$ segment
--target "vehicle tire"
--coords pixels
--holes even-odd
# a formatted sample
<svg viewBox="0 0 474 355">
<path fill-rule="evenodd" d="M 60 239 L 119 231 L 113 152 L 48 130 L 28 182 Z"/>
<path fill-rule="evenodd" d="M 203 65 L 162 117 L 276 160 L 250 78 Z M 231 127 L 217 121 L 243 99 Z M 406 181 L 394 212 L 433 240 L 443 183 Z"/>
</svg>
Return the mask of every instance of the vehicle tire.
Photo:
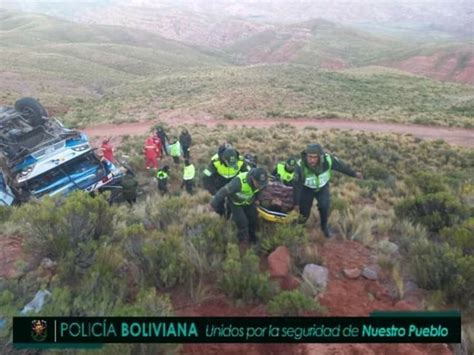
<svg viewBox="0 0 474 355">
<path fill-rule="evenodd" d="M 25 97 L 20 99 L 15 102 L 15 108 L 28 122 L 31 126 L 35 127 L 40 125 L 44 123 L 46 117 L 48 117 L 47 111 L 44 108 L 36 99 L 29 97 Z"/>
</svg>

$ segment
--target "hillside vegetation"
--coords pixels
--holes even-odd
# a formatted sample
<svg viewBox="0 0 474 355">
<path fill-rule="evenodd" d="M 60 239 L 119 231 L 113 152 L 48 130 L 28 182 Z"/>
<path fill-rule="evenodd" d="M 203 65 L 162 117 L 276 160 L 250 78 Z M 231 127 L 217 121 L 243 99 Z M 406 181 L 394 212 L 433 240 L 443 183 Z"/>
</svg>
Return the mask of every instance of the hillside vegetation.
<svg viewBox="0 0 474 355">
<path fill-rule="evenodd" d="M 216 55 L 210 56 L 202 51 L 160 37 L 147 32 L 119 27 L 94 25 L 80 25 L 48 16 L 22 13 L 0 10 L 0 20 L 2 24 L 0 31 L 0 76 L 8 84 L 1 99 L 7 102 L 11 99 L 28 92 L 55 104 L 72 104 L 71 97 L 80 98 L 100 97 L 104 91 L 116 85 L 152 75 L 166 75 L 195 68 L 215 67 L 225 65 L 224 61 Z M 70 97 L 63 97 L 64 87 L 71 87 Z"/>
<path fill-rule="evenodd" d="M 291 254 L 293 275 L 299 278 L 306 263 L 327 264 L 318 251 L 326 242 L 320 234 L 317 213 L 313 213 L 306 226 L 261 224 L 258 246 L 239 252 L 233 223 L 220 218 L 206 209 L 210 196 L 200 188 L 192 197 L 180 190 L 181 172 L 172 163 L 170 197 L 158 195 L 152 173 L 145 170 L 141 153 L 143 137 L 127 137 L 119 148 L 118 154 L 127 154 L 141 181 L 143 193 L 133 208 L 122 205 L 109 206 L 103 198 L 77 193 L 62 201 L 46 199 L 10 209 L 0 209 L 1 238 L 10 235 L 24 235 L 24 248 L 28 259 L 18 263 L 19 277 L 0 281 L 0 313 L 5 316 L 17 315 L 38 289 L 49 289 L 53 294 L 38 316 L 62 314 L 79 316 L 108 315 L 117 316 L 151 314 L 155 316 L 174 314 L 172 298 L 183 294 L 193 305 L 223 294 L 230 303 L 264 305 L 267 314 L 326 314 L 317 299 L 325 291 L 309 288 L 303 281 L 293 293 L 285 292 L 269 278 L 268 269 L 259 261 L 281 245 L 287 246 Z M 271 169 L 277 161 L 299 153 L 309 142 L 320 142 L 328 152 L 335 154 L 365 174 L 365 180 L 357 181 L 336 173 L 331 183 L 332 205 L 331 223 L 338 240 L 350 240 L 365 245 L 376 257 L 377 262 L 395 284 L 394 302 L 405 298 L 405 281 L 411 280 L 428 291 L 427 308 L 460 308 L 468 322 L 474 296 L 472 226 L 474 216 L 473 195 L 474 157 L 471 151 L 454 149 L 443 142 L 421 142 L 410 137 L 339 132 L 319 132 L 314 129 L 299 130 L 281 125 L 267 129 L 236 128 L 195 126 L 189 127 L 194 139 L 191 156 L 201 172 L 221 141 L 226 140 L 242 151 L 255 153 L 261 165 Z M 5 345 L 12 325 L 7 318 L 7 326 L 0 334 Z M 120 351 L 134 353 L 133 345 L 126 345 Z M 48 265 L 40 262 L 49 257 Z"/>
<path fill-rule="evenodd" d="M 399 71 L 378 67 L 369 67 L 338 72 L 322 71 L 304 66 L 280 64 L 243 67 L 230 67 L 214 70 L 204 70 L 132 81 L 116 87 L 100 99 L 77 105 L 65 116 L 66 121 L 75 125 L 89 125 L 96 121 L 108 121 L 113 122 L 154 119 L 163 110 L 184 109 L 190 112 L 201 112 L 223 119 L 240 119 L 286 117 L 294 118 L 305 117 L 340 118 L 355 120 L 367 120 L 472 127 L 474 112 L 474 88 L 455 84 L 440 83 L 429 79 L 405 74 Z"/>
</svg>

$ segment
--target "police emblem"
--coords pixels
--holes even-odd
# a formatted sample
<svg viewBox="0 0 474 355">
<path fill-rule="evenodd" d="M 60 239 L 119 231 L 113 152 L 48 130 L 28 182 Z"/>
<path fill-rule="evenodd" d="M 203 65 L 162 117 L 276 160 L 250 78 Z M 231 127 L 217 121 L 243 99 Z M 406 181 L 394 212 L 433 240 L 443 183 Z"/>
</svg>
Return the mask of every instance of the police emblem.
<svg viewBox="0 0 474 355">
<path fill-rule="evenodd" d="M 33 320 L 31 323 L 31 333 L 32 339 L 38 342 L 41 342 L 45 340 L 47 336 L 47 322 L 44 320 Z"/>
</svg>

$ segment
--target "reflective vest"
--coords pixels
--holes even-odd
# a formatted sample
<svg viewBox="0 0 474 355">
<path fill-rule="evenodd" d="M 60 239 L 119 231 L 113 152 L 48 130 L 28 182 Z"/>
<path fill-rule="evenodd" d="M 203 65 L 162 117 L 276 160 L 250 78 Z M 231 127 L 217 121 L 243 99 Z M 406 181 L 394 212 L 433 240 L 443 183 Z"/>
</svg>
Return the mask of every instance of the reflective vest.
<svg viewBox="0 0 474 355">
<path fill-rule="evenodd" d="M 195 175 L 195 168 L 193 164 L 188 165 L 190 166 L 185 166 L 184 168 L 183 179 L 186 180 L 190 180 L 194 179 Z"/>
<path fill-rule="evenodd" d="M 217 154 L 212 157 L 212 163 L 216 170 L 219 175 L 227 179 L 230 179 L 238 175 L 244 164 L 244 160 L 239 156 L 238 158 L 237 165 L 237 169 L 230 167 L 227 166 L 223 163 L 219 159 Z"/>
<path fill-rule="evenodd" d="M 313 189 L 320 189 L 326 185 L 329 181 L 331 177 L 332 165 L 332 159 L 330 155 L 326 154 L 324 156 L 325 162 L 326 160 L 329 166 L 327 170 L 318 175 L 304 165 L 302 165 L 301 161 L 299 162 L 302 167 L 304 182 L 304 186 Z"/>
<path fill-rule="evenodd" d="M 277 166 L 277 174 L 279 175 L 282 182 L 288 182 L 288 183 L 292 181 L 294 177 L 294 172 L 287 172 L 285 168 L 285 163 L 278 163 Z"/>
<path fill-rule="evenodd" d="M 178 141 L 169 146 L 170 155 L 173 157 L 180 157 L 181 155 L 181 146 L 179 141 Z"/>
<path fill-rule="evenodd" d="M 231 199 L 234 205 L 249 205 L 253 203 L 255 195 L 260 190 L 256 189 L 254 190 L 247 181 L 248 172 L 244 172 L 237 175 L 241 183 L 241 188 L 240 192 L 238 192 L 231 196 Z"/>
<path fill-rule="evenodd" d="M 165 171 L 159 170 L 157 173 L 156 178 L 159 180 L 164 180 L 168 179 L 168 175 Z"/>
</svg>

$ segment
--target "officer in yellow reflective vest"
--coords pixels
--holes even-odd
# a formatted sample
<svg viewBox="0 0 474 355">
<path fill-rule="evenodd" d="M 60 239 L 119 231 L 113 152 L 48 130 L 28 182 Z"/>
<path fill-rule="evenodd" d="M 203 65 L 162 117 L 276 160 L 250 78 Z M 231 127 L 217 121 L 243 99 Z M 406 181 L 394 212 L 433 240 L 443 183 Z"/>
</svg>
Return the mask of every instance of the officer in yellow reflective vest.
<svg viewBox="0 0 474 355">
<path fill-rule="evenodd" d="M 319 144 L 309 144 L 301 154 L 301 158 L 295 170 L 295 176 L 293 181 L 295 205 L 299 206 L 299 210 L 302 222 L 306 222 L 310 215 L 313 199 L 317 199 L 320 217 L 321 229 L 324 234 L 328 239 L 331 235 L 328 223 L 330 204 L 330 195 L 329 182 L 332 175 L 332 170 L 338 171 L 352 177 L 363 178 L 362 173 L 354 171 L 347 165 L 335 156 L 325 153 Z"/>
<path fill-rule="evenodd" d="M 175 164 L 179 164 L 180 162 L 180 158 L 182 155 L 182 150 L 180 142 L 176 136 L 174 136 L 172 142 L 169 147 L 169 153 L 171 157 L 172 157 Z"/>
<path fill-rule="evenodd" d="M 249 171 L 249 169 L 244 160 L 235 149 L 229 146 L 222 146 L 219 150 L 217 154 L 212 157 L 208 167 L 203 172 L 203 182 L 204 188 L 210 192 L 213 195 L 220 189 L 228 183 L 241 172 Z M 230 215 L 230 205 L 223 200 L 217 208 L 216 212 L 221 215 L 225 215 L 227 219 Z"/>
<path fill-rule="evenodd" d="M 183 181 L 181 187 L 181 188 L 185 187 L 187 192 L 190 194 L 193 194 L 194 183 L 195 173 L 195 169 L 194 164 L 193 164 L 188 160 L 190 159 L 185 159 L 185 165 L 183 173 Z"/>
<path fill-rule="evenodd" d="M 275 180 L 281 181 L 284 185 L 288 186 L 292 186 L 293 185 L 294 173 L 297 163 L 296 159 L 292 158 L 290 158 L 285 162 L 279 162 L 276 166 L 272 173 L 272 175 L 277 179 Z"/>
<path fill-rule="evenodd" d="M 268 176 L 267 171 L 263 168 L 253 168 L 248 172 L 244 172 L 239 174 L 217 192 L 210 202 L 212 208 L 216 211 L 218 207 L 227 196 L 229 199 L 232 212 L 232 217 L 237 227 L 237 234 L 239 241 L 246 241 L 247 239 L 252 243 L 256 242 L 257 211 L 255 203 L 256 194 L 264 188 L 268 182 Z"/>
<path fill-rule="evenodd" d="M 160 192 L 162 196 L 167 193 L 168 193 L 168 187 L 167 187 L 169 175 L 169 169 L 170 169 L 168 165 L 165 165 L 162 169 L 158 170 L 156 177 L 158 184 L 158 189 Z"/>
</svg>

